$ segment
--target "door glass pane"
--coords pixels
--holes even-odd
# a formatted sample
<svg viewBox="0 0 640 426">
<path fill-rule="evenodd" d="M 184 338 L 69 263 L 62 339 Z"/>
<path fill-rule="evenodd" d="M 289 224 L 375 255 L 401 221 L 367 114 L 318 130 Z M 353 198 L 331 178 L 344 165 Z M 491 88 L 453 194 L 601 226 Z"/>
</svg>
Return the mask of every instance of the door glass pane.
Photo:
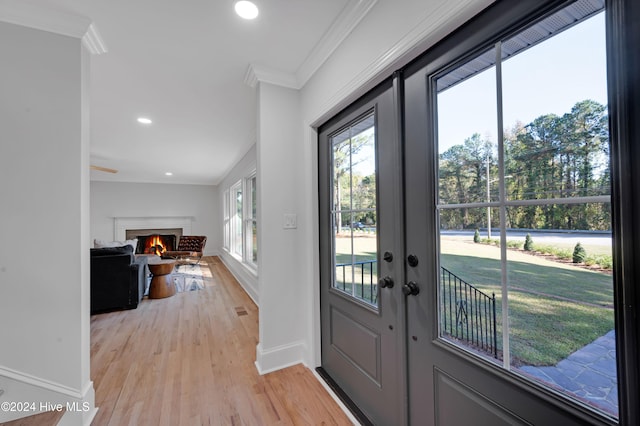
<svg viewBox="0 0 640 426">
<path fill-rule="evenodd" d="M 610 195 L 609 168 L 609 140 L 608 136 L 604 13 L 601 13 L 504 61 L 502 68 L 503 103 L 505 134 L 505 174 L 512 176 L 507 182 L 507 198 L 513 200 L 547 199 Z M 514 49 L 520 42 L 518 36 L 503 43 L 504 50 Z M 543 223 L 541 227 L 554 227 L 554 223 Z"/>
<path fill-rule="evenodd" d="M 507 239 L 523 247 L 507 252 L 510 366 L 516 371 L 612 416 L 618 415 L 613 298 L 609 152 L 607 105 L 604 13 L 600 13 L 504 61 L 502 71 L 505 134 L 504 139 L 505 167 L 505 198 L 512 201 L 506 210 Z M 503 43 L 506 50 L 519 43 L 518 36 Z M 541 200 L 531 204 L 518 204 L 519 200 Z M 546 20 L 551 25 L 557 17 Z"/>
<path fill-rule="evenodd" d="M 474 354 L 615 419 L 618 413 L 613 296 L 609 140 L 607 110 L 605 41 L 603 5 L 582 0 L 495 46 L 495 51 L 485 53 L 436 79 L 438 124 L 438 203 L 440 235 L 439 324 L 442 338 Z M 497 138 L 489 131 L 491 124 L 504 126 Z M 495 67 L 496 51 L 500 53 L 499 67 Z M 576 25 L 574 16 L 583 16 Z M 469 112 L 468 105 L 479 105 Z"/>
<path fill-rule="evenodd" d="M 332 287 L 344 294 L 377 307 L 377 214 L 375 122 L 374 115 L 371 114 L 351 125 L 345 130 L 331 137 L 332 157 L 332 203 L 334 262 L 335 274 Z"/>
<path fill-rule="evenodd" d="M 486 209 L 482 208 L 459 209 L 440 209 L 440 224 L 440 281 L 439 296 L 441 336 L 462 345 L 484 357 L 497 360 L 501 357 L 502 341 L 501 307 L 500 303 L 501 287 L 501 273 L 500 250 L 495 239 L 491 242 L 485 238 L 476 236 L 474 241 L 475 232 L 470 229 L 457 229 L 453 224 L 458 223 L 459 217 L 465 214 L 482 222 Z"/>
<path fill-rule="evenodd" d="M 484 54 L 455 69 L 437 80 L 438 93 L 437 97 L 438 113 L 438 142 L 439 204 L 451 204 L 496 201 L 498 197 L 497 174 L 497 159 L 496 78 L 494 62 L 496 54 L 494 48 Z M 460 228 L 468 228 L 470 218 L 465 216 L 457 223 L 448 224 Z M 486 226 L 486 219 L 482 225 Z"/>
<path fill-rule="evenodd" d="M 510 365 L 531 379 L 540 381 L 610 414 L 617 414 L 617 405 L 612 268 L 611 234 L 600 229 L 600 224 L 610 216 L 610 203 L 591 203 L 548 206 L 509 207 L 509 216 L 517 216 L 527 210 L 533 210 L 532 216 L 544 216 L 547 209 L 555 209 L 554 215 L 594 218 L 593 222 L 564 232 L 560 229 L 537 230 L 510 228 L 507 235 L 509 249 L 507 255 L 509 313 Z"/>
</svg>

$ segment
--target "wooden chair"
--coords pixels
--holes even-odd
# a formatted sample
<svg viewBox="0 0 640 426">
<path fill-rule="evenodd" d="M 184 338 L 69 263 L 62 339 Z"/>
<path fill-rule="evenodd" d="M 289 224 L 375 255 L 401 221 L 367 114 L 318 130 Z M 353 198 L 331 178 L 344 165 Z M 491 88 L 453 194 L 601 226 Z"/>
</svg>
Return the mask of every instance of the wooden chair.
<svg viewBox="0 0 640 426">
<path fill-rule="evenodd" d="M 207 236 L 187 236 L 183 235 L 179 239 L 176 250 L 171 251 L 167 251 L 162 254 L 162 259 L 174 259 L 179 262 L 188 263 L 192 263 L 193 260 L 196 260 L 194 264 L 198 264 L 203 256 L 203 251 L 207 240 Z"/>
</svg>

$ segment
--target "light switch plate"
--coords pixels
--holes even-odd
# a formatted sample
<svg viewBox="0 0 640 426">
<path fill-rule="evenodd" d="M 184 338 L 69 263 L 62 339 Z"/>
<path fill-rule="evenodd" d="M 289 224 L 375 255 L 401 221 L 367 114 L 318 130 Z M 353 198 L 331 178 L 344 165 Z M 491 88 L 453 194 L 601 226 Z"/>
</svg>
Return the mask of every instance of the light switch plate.
<svg viewBox="0 0 640 426">
<path fill-rule="evenodd" d="M 283 228 L 286 229 L 296 229 L 297 227 L 297 215 L 295 214 L 284 214 Z"/>
</svg>

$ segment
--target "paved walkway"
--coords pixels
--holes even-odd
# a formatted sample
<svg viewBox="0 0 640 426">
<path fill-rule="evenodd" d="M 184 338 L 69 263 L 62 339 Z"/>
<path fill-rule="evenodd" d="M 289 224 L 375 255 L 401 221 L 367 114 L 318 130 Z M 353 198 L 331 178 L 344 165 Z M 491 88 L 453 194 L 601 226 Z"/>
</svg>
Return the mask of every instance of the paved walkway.
<svg viewBox="0 0 640 426">
<path fill-rule="evenodd" d="M 552 367 L 536 367 L 526 366 L 518 368 L 522 371 L 569 393 L 575 395 L 578 399 L 617 416 L 618 412 L 618 402 L 616 364 L 615 331 L 613 330 L 575 352 Z"/>
</svg>

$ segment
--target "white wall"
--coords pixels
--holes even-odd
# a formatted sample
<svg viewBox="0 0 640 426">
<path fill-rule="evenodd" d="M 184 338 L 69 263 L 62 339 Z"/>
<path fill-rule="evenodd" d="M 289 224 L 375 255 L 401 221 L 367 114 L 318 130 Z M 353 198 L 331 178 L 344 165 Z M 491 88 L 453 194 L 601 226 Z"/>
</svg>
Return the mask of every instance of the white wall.
<svg viewBox="0 0 640 426">
<path fill-rule="evenodd" d="M 257 148 L 258 170 L 258 207 L 259 297 L 260 304 L 259 317 L 260 330 L 256 364 L 261 373 L 302 362 L 305 350 L 304 323 L 305 304 L 303 298 L 306 275 L 300 249 L 306 243 L 302 240 L 305 215 L 299 214 L 303 210 L 301 192 L 310 188 L 302 188 L 299 178 L 306 165 L 300 163 L 302 132 L 300 121 L 300 108 L 299 91 L 260 82 L 258 89 L 258 135 Z M 283 229 L 284 214 L 296 214 L 298 218 L 297 229 Z"/>
<path fill-rule="evenodd" d="M 50 402 L 74 401 L 89 404 L 87 412 L 65 414 L 65 424 L 84 424 L 94 413 L 93 388 L 89 372 L 89 247 L 86 235 L 89 227 L 88 208 L 88 106 L 86 90 L 89 70 L 89 59 L 79 39 L 0 22 L 0 180 L 0 323 L 0 389 L 4 389 L 3 401 Z M 0 411 L 0 422 L 26 414 Z"/>
<path fill-rule="evenodd" d="M 114 239 L 114 217 L 166 217 L 189 216 L 193 217 L 191 235 L 207 235 L 207 242 L 205 248 L 205 255 L 219 255 L 218 249 L 221 245 L 220 213 L 218 187 L 213 185 L 188 185 L 166 184 L 131 183 L 92 181 L 90 186 L 91 210 L 91 229 L 89 242 L 93 247 L 93 239 L 100 239 L 110 241 Z"/>
<path fill-rule="evenodd" d="M 379 83 L 492 2 L 492 0 L 406 0 L 402 1 L 378 0 L 366 16 L 299 92 L 289 93 L 290 89 L 278 88 L 259 82 L 258 124 L 258 181 L 262 187 L 258 201 L 261 234 L 260 293 L 260 343 L 258 347 L 258 363 L 264 353 L 274 354 L 296 348 L 302 350 L 301 359 L 310 367 L 320 366 L 319 279 L 317 176 L 317 136 L 313 126 L 318 126 Z M 282 213 L 289 210 L 298 215 L 298 228 L 294 233 L 281 230 Z M 281 356 L 280 361 L 274 356 L 269 364 L 270 369 L 284 367 L 293 357 Z M 272 303 L 266 303 L 265 297 L 270 297 Z M 280 350 L 272 343 L 278 342 Z"/>
<path fill-rule="evenodd" d="M 223 229 L 224 225 L 224 192 L 239 181 L 251 175 L 256 169 L 256 145 L 254 144 L 243 157 L 224 178 L 219 187 L 218 207 L 220 220 L 218 224 L 218 229 Z M 243 262 L 232 255 L 223 248 L 223 241 L 222 236 L 218 248 L 221 259 L 240 284 L 257 305 L 259 305 L 258 276 L 257 272 L 246 266 Z M 257 233 L 261 234 L 259 228 Z M 257 186 L 261 185 L 258 181 Z"/>
</svg>

